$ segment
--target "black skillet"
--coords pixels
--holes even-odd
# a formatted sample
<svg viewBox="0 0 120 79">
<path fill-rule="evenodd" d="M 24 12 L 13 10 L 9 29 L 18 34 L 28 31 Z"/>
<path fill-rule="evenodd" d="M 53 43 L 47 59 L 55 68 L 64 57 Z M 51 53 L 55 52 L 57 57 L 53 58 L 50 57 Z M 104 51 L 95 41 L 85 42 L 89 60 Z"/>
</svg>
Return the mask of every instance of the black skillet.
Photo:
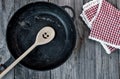
<svg viewBox="0 0 120 79">
<path fill-rule="evenodd" d="M 10 52 L 15 59 L 17 58 L 33 44 L 35 40 L 37 34 L 39 30 L 46 26 L 51 26 L 55 31 L 56 35 L 54 39 L 49 43 L 44 45 L 38 46 L 28 55 L 20 62 L 23 65 L 28 68 L 36 70 L 47 70 L 55 68 L 59 66 L 65 62 L 70 56 L 75 45 L 76 41 L 76 34 L 75 27 L 73 21 L 75 17 L 75 15 L 74 11 L 71 7 L 67 6 L 64 6 L 60 7 L 52 3 L 42 2 L 37 2 L 35 3 L 31 3 L 19 9 L 12 17 L 8 24 L 7 30 L 6 37 L 8 48 Z M 73 17 L 70 17 L 68 13 L 65 10 L 65 8 L 69 8 L 73 13 Z"/>
</svg>

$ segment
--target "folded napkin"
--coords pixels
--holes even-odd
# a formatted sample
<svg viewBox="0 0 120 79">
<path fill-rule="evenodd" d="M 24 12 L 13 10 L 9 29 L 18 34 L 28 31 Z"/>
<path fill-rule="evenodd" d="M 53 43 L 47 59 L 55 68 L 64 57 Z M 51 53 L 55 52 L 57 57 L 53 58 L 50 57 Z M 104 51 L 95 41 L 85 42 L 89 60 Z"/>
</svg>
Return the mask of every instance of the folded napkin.
<svg viewBox="0 0 120 79">
<path fill-rule="evenodd" d="M 120 14 L 119 10 L 112 6 L 111 4 L 104 0 L 102 0 L 101 5 L 100 3 L 97 11 L 99 13 L 96 13 L 96 17 L 94 19 L 94 21 L 93 21 L 91 30 L 89 38 L 93 40 L 100 41 L 98 42 L 104 43 L 108 45 L 112 46 L 116 48 L 120 48 L 120 38 L 119 40 L 120 35 L 119 33 L 120 29 L 119 24 L 120 24 L 120 20 L 119 18 Z"/>
<path fill-rule="evenodd" d="M 119 11 L 115 8 L 111 4 L 104 0 L 99 0 L 99 1 L 98 0 L 94 0 L 89 2 L 83 6 L 83 11 L 81 15 L 82 18 L 91 30 L 91 32 L 89 38 L 101 42 L 102 45 L 102 44 L 108 54 L 109 54 L 115 50 L 117 49 L 113 45 L 114 45 L 114 43 L 112 39 L 114 39 L 114 37 L 112 37 L 112 35 L 114 36 L 114 34 L 115 32 L 112 31 L 113 30 L 113 28 L 116 28 L 116 26 L 115 25 L 119 24 L 119 20 L 117 20 L 116 18 L 119 18 Z M 110 40 L 110 44 L 109 43 L 108 41 L 105 40 L 108 39 Z M 119 35 L 118 32 L 116 32 L 116 35 Z M 117 20 L 117 22 L 114 22 L 114 19 L 116 21 Z M 103 40 L 99 39 L 99 38 L 102 38 Z M 109 35 L 109 38 L 106 36 Z M 111 43 L 113 43 L 113 45 L 111 45 Z M 111 30 L 111 27 L 113 27 Z M 112 38 L 112 39 L 109 39 L 109 38 Z M 114 31 L 116 31 L 115 29 Z M 111 33 L 111 31 L 113 32 Z M 100 33 L 101 35 L 99 35 Z M 101 35 L 103 35 L 102 37 Z M 118 15 L 115 15 L 118 14 Z M 115 24 L 112 23 L 115 23 Z M 109 8 L 111 8 L 109 9 Z M 109 12 L 111 12 L 109 13 Z M 109 32 L 110 31 L 110 33 Z M 106 34 L 108 34 L 106 35 Z M 110 36 L 111 35 L 111 37 Z M 117 39 L 117 40 L 119 40 Z M 113 12 L 113 13 L 112 13 Z M 110 21 L 109 20 L 110 20 Z M 111 25 L 112 24 L 112 25 Z M 114 26 L 113 25 L 114 25 Z M 91 28 L 92 28 L 92 29 Z M 113 33 L 113 34 L 112 33 Z M 112 35 L 111 35 L 112 34 Z M 107 45 L 106 45 L 107 44 Z M 109 46 L 110 45 L 110 46 Z M 113 46 L 113 47 L 112 47 Z"/>
</svg>

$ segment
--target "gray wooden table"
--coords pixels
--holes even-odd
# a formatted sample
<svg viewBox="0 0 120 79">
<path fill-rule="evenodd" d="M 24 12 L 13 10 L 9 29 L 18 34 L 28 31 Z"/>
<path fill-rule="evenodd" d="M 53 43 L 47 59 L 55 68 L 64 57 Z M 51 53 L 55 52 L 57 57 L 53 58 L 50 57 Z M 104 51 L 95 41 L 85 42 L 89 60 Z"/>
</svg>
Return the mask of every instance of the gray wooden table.
<svg viewBox="0 0 120 79">
<path fill-rule="evenodd" d="M 106 54 L 105 50 L 103 48 L 99 43 L 88 39 L 88 36 L 90 31 L 85 24 L 78 15 L 81 13 L 83 4 L 89 1 L 90 0 L 0 0 L 0 62 L 2 63 L 6 61 L 10 56 L 9 52 L 6 45 L 5 39 L 6 27 L 9 20 L 15 11 L 17 10 L 24 5 L 30 3 L 30 2 L 43 1 L 51 2 L 60 5 L 68 5 L 74 8 L 76 15 L 75 22 L 77 33 L 77 41 L 76 46 L 71 57 L 61 66 L 53 70 L 49 71 L 43 71 L 45 72 L 31 70 L 24 67 L 18 64 L 17 66 L 4 77 L 4 79 L 120 79 L 120 51 L 118 50 L 117 50 L 113 53 L 110 55 Z M 120 0 L 106 0 L 108 1 L 117 8 L 120 9 Z M 82 37 L 82 42 L 80 41 L 81 39 Z"/>
</svg>

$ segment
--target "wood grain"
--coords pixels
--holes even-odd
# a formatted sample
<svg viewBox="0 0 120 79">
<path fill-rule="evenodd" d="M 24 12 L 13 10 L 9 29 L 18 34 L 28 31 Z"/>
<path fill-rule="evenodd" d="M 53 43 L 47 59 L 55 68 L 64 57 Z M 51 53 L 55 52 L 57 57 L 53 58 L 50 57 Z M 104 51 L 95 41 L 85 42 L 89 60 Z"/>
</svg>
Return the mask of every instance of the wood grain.
<svg viewBox="0 0 120 79">
<path fill-rule="evenodd" d="M 71 57 L 70 57 L 68 61 L 58 68 L 55 69 L 51 71 L 51 79 L 78 79 L 78 77 L 76 77 L 80 75 L 77 75 L 77 73 L 78 72 L 77 69 L 77 64 L 76 66 L 77 60 L 76 62 L 75 58 L 77 54 L 75 51 L 74 51 Z M 74 10 L 75 7 L 74 2 L 75 4 L 74 0 L 49 0 L 49 1 L 59 5 L 60 6 L 62 6 L 66 5 L 71 6 Z M 68 11 L 69 14 L 72 14 L 70 13 L 72 12 Z"/>
<path fill-rule="evenodd" d="M 7 25 L 12 13 L 14 13 L 13 9 L 14 7 L 14 0 L 0 0 L 0 16 L 1 14 L 0 19 L 0 57 L 2 57 L 2 61 L 0 61 L 2 63 L 6 62 L 10 57 L 10 54 L 7 47 L 5 39 Z M 3 79 L 13 79 L 14 77 L 14 69 L 10 71 Z"/>
<path fill-rule="evenodd" d="M 118 52 L 119 57 L 118 55 L 118 61 L 115 62 L 118 62 L 118 72 L 117 73 L 119 76 L 118 75 L 119 79 L 120 79 L 120 50 L 117 50 Z M 120 5 L 120 0 L 116 0 L 117 4 L 116 5 L 119 10 L 120 10 L 120 6 L 119 3 Z"/>
<path fill-rule="evenodd" d="M 15 68 L 15 73 L 13 69 L 4 79 L 119 79 L 120 77 L 120 51 L 118 50 L 111 54 L 110 55 L 106 54 L 105 50 L 103 48 L 100 43 L 93 41 L 88 39 L 88 34 L 89 36 L 90 31 L 87 27 L 87 26 L 82 20 L 79 16 L 79 15 L 82 11 L 82 5 L 91 0 L 1 0 L 0 3 L 0 14 L 3 16 L 0 16 L 0 34 L 1 32 L 2 33 L 4 38 L 5 36 L 5 32 L 7 24 L 10 18 L 13 14 L 16 11 L 21 7 L 31 2 L 42 1 L 48 1 L 56 4 L 61 6 L 66 5 L 68 5 L 72 7 L 75 11 L 76 16 L 74 22 L 76 27 L 77 39 L 76 45 L 72 55 L 63 65 L 53 70 L 49 71 L 37 71 L 31 70 L 26 68 L 21 65 L 17 65 Z M 120 9 L 120 0 L 106 0 L 109 2 L 114 6 L 119 9 Z M 9 56 L 9 53 L 7 49 L 6 44 L 4 44 L 2 48 L 4 47 L 4 51 L 6 51 L 8 55 L 6 56 Z M 70 15 L 72 14 L 71 12 L 67 10 Z M 2 52 L 1 48 L 0 50 L 0 54 Z M 2 36 L 1 34 L 0 35 L 1 36 Z M 1 41 L 1 38 L 0 39 Z"/>
</svg>

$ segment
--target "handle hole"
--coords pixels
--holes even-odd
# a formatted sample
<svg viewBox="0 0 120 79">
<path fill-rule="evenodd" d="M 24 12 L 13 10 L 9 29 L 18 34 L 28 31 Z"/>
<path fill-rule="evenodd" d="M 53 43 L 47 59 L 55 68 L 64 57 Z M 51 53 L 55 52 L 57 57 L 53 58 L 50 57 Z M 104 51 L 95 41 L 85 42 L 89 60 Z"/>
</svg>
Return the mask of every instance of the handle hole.
<svg viewBox="0 0 120 79">
<path fill-rule="evenodd" d="M 61 6 L 71 17 L 74 21 L 75 18 L 75 12 L 73 8 L 69 6 L 65 5 L 66 6 Z"/>
<path fill-rule="evenodd" d="M 64 9 L 68 12 L 66 13 L 70 13 L 69 14 L 72 18 L 74 15 L 71 9 L 67 8 Z"/>
</svg>

